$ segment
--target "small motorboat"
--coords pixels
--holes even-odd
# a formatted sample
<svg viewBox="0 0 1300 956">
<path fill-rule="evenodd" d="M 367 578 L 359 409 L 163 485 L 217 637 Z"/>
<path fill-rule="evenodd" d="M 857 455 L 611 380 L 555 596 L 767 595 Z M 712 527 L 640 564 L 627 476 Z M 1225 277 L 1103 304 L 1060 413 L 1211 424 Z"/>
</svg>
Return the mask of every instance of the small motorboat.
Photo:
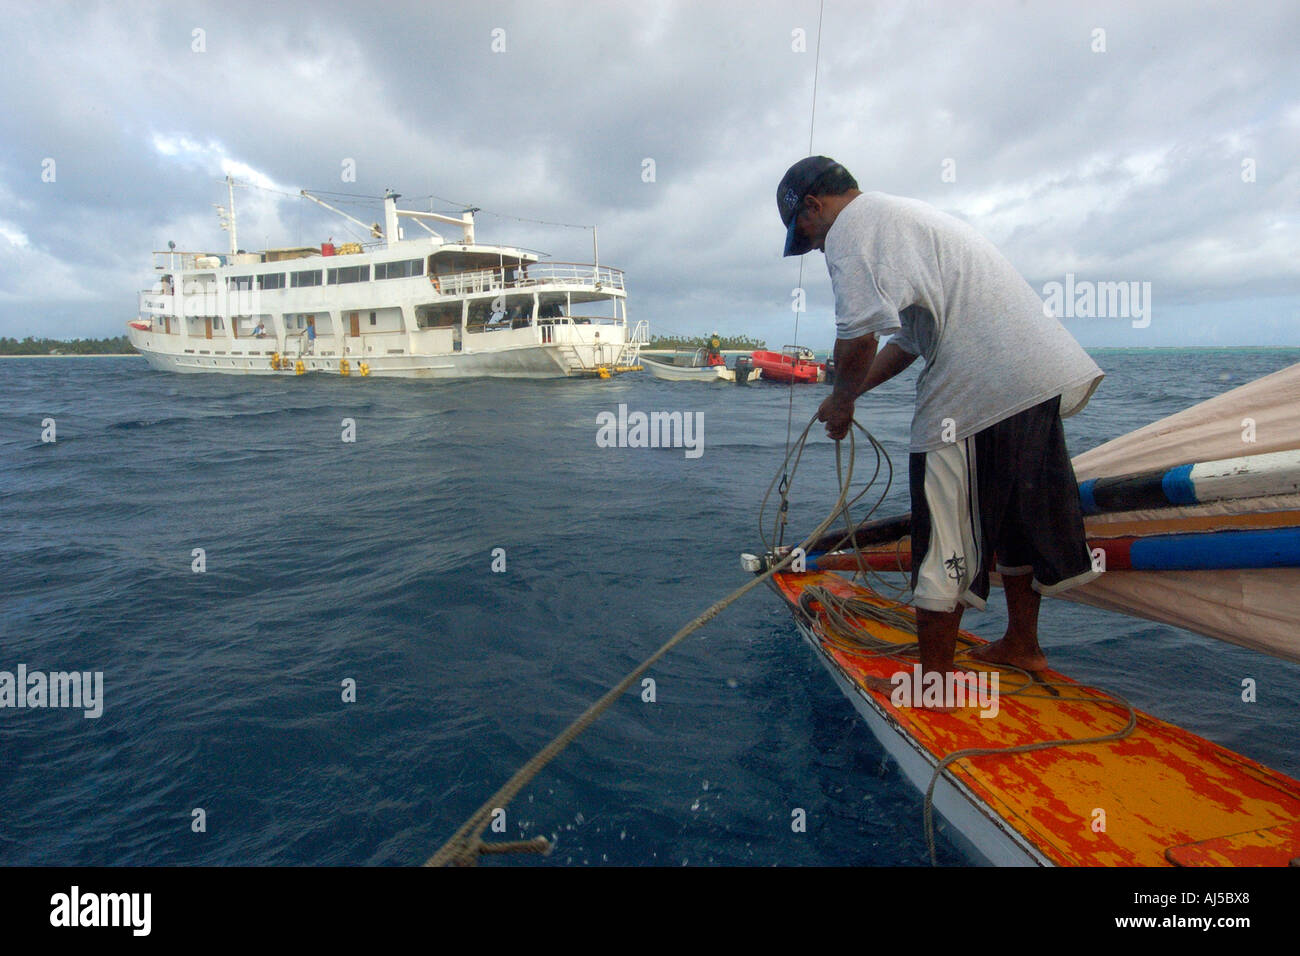
<svg viewBox="0 0 1300 956">
<path fill-rule="evenodd" d="M 641 362 L 655 377 L 669 381 L 700 381 L 705 382 L 722 381 L 743 384 L 747 379 L 752 381 L 758 378 L 757 369 L 749 370 L 747 358 L 742 357 L 736 361 L 738 366 L 745 366 L 741 374 L 723 364 L 708 364 L 706 350 L 702 348 L 692 352 L 680 350 L 669 355 L 656 355 L 652 357 L 642 353 Z"/>
<path fill-rule="evenodd" d="M 818 362 L 813 352 L 807 348 L 795 346 L 784 346 L 782 352 L 756 351 L 752 354 L 752 362 L 755 369 L 761 371 L 763 379 L 783 383 L 812 383 L 823 382 L 827 380 L 826 364 Z"/>
</svg>

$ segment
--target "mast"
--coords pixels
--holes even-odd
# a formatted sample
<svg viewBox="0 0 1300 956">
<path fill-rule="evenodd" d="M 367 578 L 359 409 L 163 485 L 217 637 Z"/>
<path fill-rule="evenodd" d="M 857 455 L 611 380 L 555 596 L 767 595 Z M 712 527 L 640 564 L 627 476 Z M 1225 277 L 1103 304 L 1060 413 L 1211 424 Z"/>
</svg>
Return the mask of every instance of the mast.
<svg viewBox="0 0 1300 956">
<path fill-rule="evenodd" d="M 233 195 L 233 178 L 229 174 L 225 177 L 228 188 L 228 207 L 223 207 L 214 203 L 219 215 L 219 221 L 221 228 L 230 234 L 230 255 L 235 255 L 238 251 L 236 219 Z"/>
<path fill-rule="evenodd" d="M 226 180 L 228 188 L 230 236 L 230 251 L 233 256 L 238 252 L 237 234 L 237 228 L 235 206 L 233 196 L 233 179 L 228 173 Z"/>
<path fill-rule="evenodd" d="M 391 189 L 386 189 L 384 198 L 385 218 L 385 237 L 389 245 L 395 243 L 399 237 L 398 215 L 396 207 L 396 199 L 401 197 Z"/>
</svg>

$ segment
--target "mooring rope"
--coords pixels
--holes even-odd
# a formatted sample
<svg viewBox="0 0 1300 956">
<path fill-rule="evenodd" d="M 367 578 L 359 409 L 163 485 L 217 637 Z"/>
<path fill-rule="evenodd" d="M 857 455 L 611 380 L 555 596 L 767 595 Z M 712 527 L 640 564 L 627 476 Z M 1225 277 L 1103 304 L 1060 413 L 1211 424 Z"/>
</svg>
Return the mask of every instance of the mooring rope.
<svg viewBox="0 0 1300 956">
<path fill-rule="evenodd" d="M 552 760 L 597 719 L 654 664 L 691 634 L 698 630 L 737 600 L 792 562 L 797 552 L 792 551 L 765 571 L 712 605 L 681 628 L 652 655 L 615 685 L 526 763 L 495 793 L 475 811 L 435 854 L 426 861 L 425 866 L 475 865 L 480 854 L 510 852 L 546 852 L 551 844 L 543 837 L 523 842 L 488 844 L 481 838 L 497 808 L 503 808 Z M 830 514 L 806 539 L 800 547 L 806 546 L 827 530 L 841 513 L 851 486 L 856 447 L 851 433 L 848 465 L 837 501 Z M 816 422 L 815 416 L 805 428 L 796 444 L 801 452 L 809 431 Z M 837 475 L 840 473 L 841 443 L 836 442 Z M 785 464 L 791 460 L 788 451 Z"/>
</svg>

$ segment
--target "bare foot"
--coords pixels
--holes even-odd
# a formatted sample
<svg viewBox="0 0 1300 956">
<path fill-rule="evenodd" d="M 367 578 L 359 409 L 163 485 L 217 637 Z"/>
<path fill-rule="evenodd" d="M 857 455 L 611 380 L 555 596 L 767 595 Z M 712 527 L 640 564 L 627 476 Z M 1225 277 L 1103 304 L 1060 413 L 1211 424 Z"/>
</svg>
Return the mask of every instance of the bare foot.
<svg viewBox="0 0 1300 956">
<path fill-rule="evenodd" d="M 967 658 L 985 663 L 1009 665 L 1031 672 L 1045 670 L 1048 666 L 1046 657 L 1040 650 L 1030 653 L 1023 652 L 1011 645 L 1006 637 L 967 652 L 963 655 Z"/>
</svg>

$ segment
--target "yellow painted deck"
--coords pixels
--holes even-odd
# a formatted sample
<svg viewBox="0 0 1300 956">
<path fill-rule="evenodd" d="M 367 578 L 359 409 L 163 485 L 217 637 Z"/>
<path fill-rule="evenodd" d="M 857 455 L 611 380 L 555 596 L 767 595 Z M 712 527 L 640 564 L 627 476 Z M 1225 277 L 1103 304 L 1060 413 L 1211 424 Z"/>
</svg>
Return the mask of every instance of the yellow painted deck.
<svg viewBox="0 0 1300 956">
<path fill-rule="evenodd" d="M 1123 866 L 1209 865 L 1285 865 L 1300 854 L 1300 782 L 1139 710 L 1136 729 L 1126 739 L 1021 753 L 962 758 L 949 771 L 1047 858 L 1058 865 Z M 822 639 L 822 649 L 855 684 L 864 689 L 899 728 L 938 759 L 963 748 L 1016 746 L 1045 740 L 1099 736 L 1122 730 L 1128 719 L 1128 709 L 1050 669 L 1041 675 L 1065 696 L 1087 696 L 1085 701 L 1058 700 L 1037 686 L 1032 697 L 1011 694 L 1028 682 L 1019 672 L 1001 671 L 998 716 L 984 719 L 974 707 L 948 713 L 892 705 L 888 694 L 865 688 L 864 674 L 887 679 L 905 666 L 896 659 L 846 651 Z M 778 592 L 797 609 L 801 589 L 813 585 L 889 608 L 895 605 L 831 572 L 779 573 L 772 580 Z M 873 621 L 862 622 L 873 637 L 902 644 L 914 642 L 913 634 Z M 813 602 L 814 632 L 824 637 L 826 620 L 822 607 Z M 959 660 L 959 668 L 980 671 L 989 667 Z M 961 638 L 977 646 L 986 642 L 963 630 Z"/>
</svg>

